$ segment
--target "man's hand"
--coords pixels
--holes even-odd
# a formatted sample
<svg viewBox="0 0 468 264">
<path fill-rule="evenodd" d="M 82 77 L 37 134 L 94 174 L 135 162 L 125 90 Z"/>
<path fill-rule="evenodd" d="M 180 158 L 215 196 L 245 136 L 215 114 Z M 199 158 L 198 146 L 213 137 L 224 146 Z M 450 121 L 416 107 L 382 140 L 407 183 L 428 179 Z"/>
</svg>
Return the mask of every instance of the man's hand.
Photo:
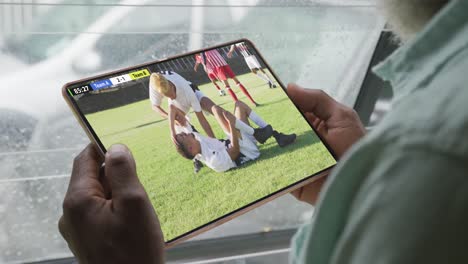
<svg viewBox="0 0 468 264">
<path fill-rule="evenodd" d="M 177 113 L 175 117 L 176 126 L 177 125 L 181 127 L 185 127 L 187 124 L 187 118 L 186 120 L 185 115 L 180 115 L 182 114 Z"/>
<path fill-rule="evenodd" d="M 110 148 L 105 157 L 105 168 L 100 170 L 103 160 L 93 145 L 88 145 L 75 159 L 68 189 L 63 204 L 63 215 L 59 221 L 59 230 L 80 264 L 93 263 L 164 263 L 164 242 L 158 219 L 143 187 L 137 178 L 135 162 L 129 150 L 124 145 L 115 145 Z"/>
<path fill-rule="evenodd" d="M 356 112 L 350 108 L 337 102 L 327 94 L 321 90 L 311 89 L 304 89 L 294 84 L 289 84 L 287 90 L 290 97 L 304 114 L 317 132 L 328 144 L 334 152 L 338 158 L 341 158 L 345 152 L 365 134 L 365 129 Z M 326 178 L 322 178 L 291 193 L 298 199 L 307 202 L 311 204 L 315 204 L 321 188 Z"/>
<path fill-rule="evenodd" d="M 236 121 L 236 117 L 232 114 L 226 111 L 223 111 L 223 115 L 224 117 L 227 121 L 230 126 L 230 127 L 235 128 Z"/>
<path fill-rule="evenodd" d="M 223 115 L 224 117 L 227 121 L 229 126 L 230 132 L 231 147 L 227 149 L 227 151 L 232 161 L 235 161 L 238 157 L 240 153 L 239 137 L 240 135 L 239 131 L 235 128 L 236 118 L 235 116 L 226 111 L 223 111 Z"/>
</svg>

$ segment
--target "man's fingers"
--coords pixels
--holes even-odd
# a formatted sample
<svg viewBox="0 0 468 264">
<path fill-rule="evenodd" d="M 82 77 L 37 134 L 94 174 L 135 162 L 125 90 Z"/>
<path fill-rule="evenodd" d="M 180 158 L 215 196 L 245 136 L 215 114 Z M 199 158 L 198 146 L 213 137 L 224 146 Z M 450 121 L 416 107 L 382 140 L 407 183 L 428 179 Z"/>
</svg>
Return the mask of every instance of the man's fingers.
<svg viewBox="0 0 468 264">
<path fill-rule="evenodd" d="M 94 186 L 95 182 L 99 180 L 99 169 L 103 161 L 102 157 L 97 150 L 95 145 L 89 144 L 79 155 L 75 157 L 73 164 L 73 168 L 72 173 L 70 179 L 69 190 L 75 190 L 84 188 L 88 189 L 92 186 Z"/>
<path fill-rule="evenodd" d="M 298 106 L 303 112 L 311 112 L 318 118 L 325 121 L 330 118 L 337 107 L 338 103 L 332 98 L 327 94 L 321 90 L 315 89 L 305 89 L 295 84 L 288 84 L 287 92 L 290 97 Z"/>
<path fill-rule="evenodd" d="M 307 119 L 315 130 L 320 136 L 325 137 L 327 132 L 327 130 L 326 123 L 322 120 L 316 117 L 316 116 L 309 112 L 306 112 L 305 115 Z"/>
<path fill-rule="evenodd" d="M 103 189 L 103 192 L 106 200 L 111 199 L 112 195 L 111 188 L 109 181 L 109 180 L 105 174 L 105 166 L 101 166 L 100 169 L 100 174 L 101 176 L 99 180 Z"/>
<path fill-rule="evenodd" d="M 116 202 L 133 200 L 141 198 L 140 195 L 146 195 L 137 176 L 135 162 L 133 157 L 129 150 L 125 145 L 112 145 L 106 154 L 105 161 L 105 172 L 106 176 L 109 181 L 112 191 L 112 200 Z"/>
<path fill-rule="evenodd" d="M 317 127 L 317 131 L 320 136 L 325 137 L 326 137 L 328 129 L 325 123 L 326 122 L 321 121 Z"/>
<path fill-rule="evenodd" d="M 304 114 L 306 118 L 312 126 L 314 123 L 317 119 L 313 114 L 309 112 L 305 112 Z"/>
<path fill-rule="evenodd" d="M 179 146 L 180 145 L 176 138 L 177 137 L 171 136 L 171 139 L 174 144 L 174 145 Z"/>
</svg>

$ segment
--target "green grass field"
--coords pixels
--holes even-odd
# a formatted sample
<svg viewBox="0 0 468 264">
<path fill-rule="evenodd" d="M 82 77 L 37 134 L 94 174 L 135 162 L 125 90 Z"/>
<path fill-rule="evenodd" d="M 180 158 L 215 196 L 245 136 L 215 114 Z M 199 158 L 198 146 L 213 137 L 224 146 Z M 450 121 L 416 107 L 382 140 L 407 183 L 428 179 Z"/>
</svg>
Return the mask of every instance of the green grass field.
<svg viewBox="0 0 468 264">
<path fill-rule="evenodd" d="M 131 150 L 136 160 L 139 178 L 146 189 L 159 217 L 166 241 L 174 238 L 280 189 L 332 165 L 335 161 L 288 98 L 281 88 L 271 89 L 252 73 L 237 76 L 261 106 L 252 109 L 277 130 L 286 133 L 297 133 L 296 143 L 281 149 L 272 138 L 259 147 L 261 152 L 260 158 L 240 168 L 223 173 L 217 173 L 205 166 L 198 174 L 193 173 L 193 163 L 181 157 L 176 151 L 170 138 L 168 121 L 163 119 L 151 109 L 149 100 L 145 100 L 120 107 L 85 115 L 106 148 L 115 143 L 125 143 Z M 209 97 L 228 111 L 232 111 L 235 105 L 229 96 L 220 97 L 212 83 L 200 86 L 201 90 Z M 207 117 L 217 137 L 222 138 L 224 134 L 212 115 Z M 236 86 L 232 83 L 233 88 L 240 100 L 252 105 Z M 192 122 L 198 130 L 203 131 L 194 114 L 190 113 Z M 166 103 L 163 107 L 168 108 Z"/>
</svg>

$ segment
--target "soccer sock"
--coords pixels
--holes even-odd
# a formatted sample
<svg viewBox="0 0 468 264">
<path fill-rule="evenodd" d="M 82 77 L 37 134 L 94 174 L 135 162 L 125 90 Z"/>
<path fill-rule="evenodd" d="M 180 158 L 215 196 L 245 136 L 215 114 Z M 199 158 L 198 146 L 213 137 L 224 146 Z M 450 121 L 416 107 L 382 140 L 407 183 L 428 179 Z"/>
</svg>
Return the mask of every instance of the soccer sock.
<svg viewBox="0 0 468 264">
<path fill-rule="evenodd" d="M 251 111 L 249 117 L 253 122 L 261 128 L 263 128 L 267 126 L 268 124 L 258 115 L 252 110 Z"/>
<path fill-rule="evenodd" d="M 221 89 L 217 83 L 214 83 L 215 86 L 218 91 L 222 90 Z"/>
<path fill-rule="evenodd" d="M 272 79 L 269 77 L 267 73 L 263 73 L 262 71 L 262 73 L 269 82 L 273 83 Z"/>
<path fill-rule="evenodd" d="M 237 82 L 237 85 L 242 92 L 246 95 L 253 104 L 257 104 L 251 96 L 245 87 L 239 82 L 238 84 Z"/>
<path fill-rule="evenodd" d="M 229 86 L 226 86 L 226 89 L 230 95 L 233 99 L 234 101 L 238 101 L 238 99 L 236 95 Z"/>
<path fill-rule="evenodd" d="M 236 119 L 235 127 L 241 131 L 250 135 L 253 135 L 254 133 L 254 129 L 248 125 L 244 122 L 238 119 Z"/>
</svg>

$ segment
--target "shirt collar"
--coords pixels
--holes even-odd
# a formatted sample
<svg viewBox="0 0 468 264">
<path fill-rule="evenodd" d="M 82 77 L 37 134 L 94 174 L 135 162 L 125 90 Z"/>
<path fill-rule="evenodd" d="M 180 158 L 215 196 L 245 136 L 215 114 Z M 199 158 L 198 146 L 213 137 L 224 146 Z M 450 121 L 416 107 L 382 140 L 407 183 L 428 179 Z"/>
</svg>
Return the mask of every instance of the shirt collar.
<svg viewBox="0 0 468 264">
<path fill-rule="evenodd" d="M 397 50 L 383 62 L 374 67 L 374 72 L 384 80 L 391 82 L 395 95 L 395 102 L 420 87 L 423 88 L 422 84 L 431 79 L 433 75 L 440 71 L 446 63 L 458 53 L 468 46 L 468 1 L 464 0 L 451 0 L 447 4 L 428 24 L 415 38 Z"/>
</svg>

